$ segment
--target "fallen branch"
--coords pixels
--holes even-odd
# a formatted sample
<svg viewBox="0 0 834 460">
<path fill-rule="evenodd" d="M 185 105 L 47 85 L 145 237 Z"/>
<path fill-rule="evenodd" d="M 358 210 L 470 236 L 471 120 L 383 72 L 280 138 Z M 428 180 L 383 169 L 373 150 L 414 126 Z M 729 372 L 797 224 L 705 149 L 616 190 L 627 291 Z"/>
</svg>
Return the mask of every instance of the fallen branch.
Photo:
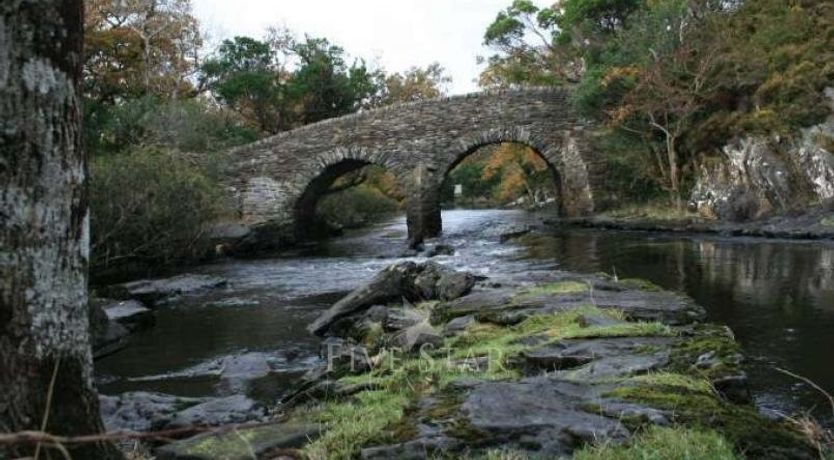
<svg viewBox="0 0 834 460">
<path fill-rule="evenodd" d="M 784 374 L 799 380 L 809 385 L 820 393 L 827 398 L 831 407 L 832 411 L 832 416 L 834 416 L 834 396 L 833 396 L 814 382 L 807 378 L 799 375 L 787 370 L 777 367 L 776 370 Z"/>
<path fill-rule="evenodd" d="M 238 431 L 276 425 L 282 423 L 275 421 L 246 424 L 236 424 L 217 427 L 191 427 L 152 432 L 117 431 L 91 435 L 73 436 L 60 436 L 41 431 L 23 431 L 14 433 L 0 434 L 0 445 L 30 444 L 71 445 L 132 440 L 158 440 L 169 441 L 181 436 L 209 433 L 218 435 Z"/>
</svg>

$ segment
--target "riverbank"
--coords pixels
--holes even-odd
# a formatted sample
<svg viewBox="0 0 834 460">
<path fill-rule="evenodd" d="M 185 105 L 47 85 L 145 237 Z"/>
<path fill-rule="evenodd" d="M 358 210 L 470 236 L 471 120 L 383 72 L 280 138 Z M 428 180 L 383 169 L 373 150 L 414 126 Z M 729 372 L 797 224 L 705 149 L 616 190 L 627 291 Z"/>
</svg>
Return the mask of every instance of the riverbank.
<svg viewBox="0 0 834 460">
<path fill-rule="evenodd" d="M 801 213 L 780 215 L 761 220 L 746 222 L 730 222 L 705 219 L 693 214 L 677 213 L 669 213 L 665 215 L 652 215 L 652 213 L 612 213 L 580 218 L 546 219 L 545 224 L 549 226 L 573 228 L 592 228 L 610 230 L 657 232 L 676 234 L 691 234 L 714 235 L 733 237 L 748 237 L 796 240 L 834 240 L 834 211 L 827 208 L 819 207 Z"/>
<path fill-rule="evenodd" d="M 751 404 L 739 347 L 728 328 L 702 323 L 706 312 L 686 296 L 663 290 L 647 282 L 561 272 L 539 274 L 533 279 L 496 283 L 430 263 L 400 262 L 384 270 L 331 307 L 311 324 L 311 331 L 327 336 L 322 345 L 322 365 L 308 372 L 279 405 L 273 408 L 270 424 L 218 434 L 201 435 L 160 448 L 157 458 L 369 458 L 458 458 L 511 459 L 569 457 L 584 459 L 646 458 L 730 459 L 735 458 L 818 458 L 819 453 L 795 424 L 762 417 Z"/>
</svg>

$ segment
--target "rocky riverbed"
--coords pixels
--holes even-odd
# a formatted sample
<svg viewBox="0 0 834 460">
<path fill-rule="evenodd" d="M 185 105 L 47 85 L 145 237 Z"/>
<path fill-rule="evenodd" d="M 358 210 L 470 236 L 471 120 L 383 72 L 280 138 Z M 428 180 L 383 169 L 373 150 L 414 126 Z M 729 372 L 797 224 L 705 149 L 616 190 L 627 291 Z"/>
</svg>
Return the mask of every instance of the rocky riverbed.
<svg viewBox="0 0 834 460">
<path fill-rule="evenodd" d="M 407 262 L 392 265 L 333 305 L 310 325 L 310 330 L 322 336 L 321 365 L 309 371 L 277 406 L 255 419 L 269 424 L 194 437 L 162 446 L 155 452 L 160 459 L 329 458 L 542 458 L 571 457 L 588 459 L 625 458 L 646 448 L 665 458 L 664 452 L 683 458 L 818 458 L 818 452 L 793 425 L 761 416 L 751 404 L 739 346 L 728 328 L 704 323 L 705 311 L 686 296 L 660 289 L 649 282 L 553 271 L 532 281 L 510 280 L 494 281 L 429 262 Z M 199 401 L 191 401 L 190 409 L 199 408 Z"/>
</svg>

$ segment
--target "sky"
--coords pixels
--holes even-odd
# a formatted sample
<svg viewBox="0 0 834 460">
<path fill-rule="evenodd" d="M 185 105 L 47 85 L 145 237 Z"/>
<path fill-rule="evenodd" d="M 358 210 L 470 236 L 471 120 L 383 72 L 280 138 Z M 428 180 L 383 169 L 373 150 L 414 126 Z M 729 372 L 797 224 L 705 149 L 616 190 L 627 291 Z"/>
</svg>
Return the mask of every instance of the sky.
<svg viewBox="0 0 834 460">
<path fill-rule="evenodd" d="M 475 62 L 478 55 L 489 56 L 489 50 L 482 46 L 484 32 L 500 10 L 508 6 L 512 0 L 192 0 L 195 14 L 201 23 L 211 43 L 240 34 L 262 39 L 269 25 L 286 26 L 302 37 L 304 33 L 325 38 L 342 47 L 353 57 L 361 57 L 384 68 L 388 72 L 402 72 L 413 66 L 423 67 L 439 61 L 453 80 L 447 89 L 451 95 L 478 91 L 476 80 L 482 68 Z"/>
</svg>

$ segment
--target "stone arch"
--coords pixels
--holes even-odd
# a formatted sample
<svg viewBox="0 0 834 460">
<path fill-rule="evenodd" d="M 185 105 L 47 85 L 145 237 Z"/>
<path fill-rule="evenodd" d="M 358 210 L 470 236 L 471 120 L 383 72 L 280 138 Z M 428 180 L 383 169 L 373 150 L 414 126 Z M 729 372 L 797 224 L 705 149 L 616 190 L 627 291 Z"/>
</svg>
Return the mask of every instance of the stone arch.
<svg viewBox="0 0 834 460">
<path fill-rule="evenodd" d="M 319 201 L 336 180 L 346 174 L 370 165 L 380 166 L 393 173 L 400 179 L 403 175 L 397 168 L 397 163 L 391 160 L 390 155 L 357 146 L 335 148 L 311 160 L 308 168 L 298 174 L 293 180 L 297 187 L 297 197 L 292 204 L 293 214 L 293 221 L 296 229 L 304 229 L 314 227 L 316 223 L 316 208 Z"/>
<path fill-rule="evenodd" d="M 437 184 L 438 188 L 450 172 L 466 158 L 484 147 L 505 143 L 511 143 L 523 145 L 532 149 L 546 164 L 555 182 L 556 189 L 561 193 L 562 172 L 559 167 L 562 163 L 561 149 L 553 146 L 545 138 L 534 135 L 528 127 L 506 127 L 484 131 L 475 135 L 466 136 L 459 140 L 456 151 L 460 153 L 451 153 L 452 164 L 444 164 L 440 169 L 439 183 Z"/>
<path fill-rule="evenodd" d="M 568 133 L 560 132 L 543 135 L 526 126 L 511 126 L 490 129 L 463 136 L 453 144 L 450 150 L 437 159 L 434 178 L 425 182 L 420 189 L 418 198 L 412 197 L 415 205 L 409 206 L 409 238 L 412 245 L 418 244 L 423 238 L 438 236 L 442 231 L 442 220 L 440 206 L 440 191 L 443 182 L 451 170 L 467 157 L 483 147 L 503 143 L 515 143 L 525 145 L 533 149 L 547 164 L 560 196 L 560 210 L 565 215 L 578 215 L 587 213 L 590 206 L 592 206 L 587 176 L 587 169 L 574 141 Z"/>
</svg>

